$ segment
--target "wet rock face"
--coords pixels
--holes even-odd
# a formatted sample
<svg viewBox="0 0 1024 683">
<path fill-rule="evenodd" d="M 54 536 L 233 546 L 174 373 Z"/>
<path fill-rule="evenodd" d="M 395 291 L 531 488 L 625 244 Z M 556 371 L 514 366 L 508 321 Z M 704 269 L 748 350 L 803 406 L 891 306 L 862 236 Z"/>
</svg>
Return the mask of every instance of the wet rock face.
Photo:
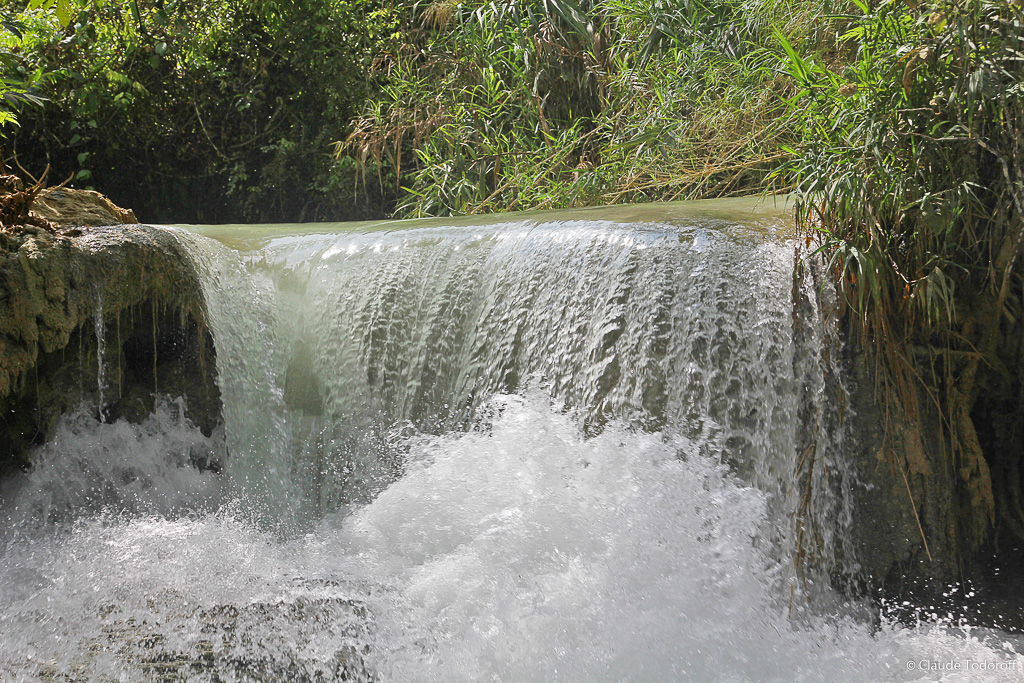
<svg viewBox="0 0 1024 683">
<path fill-rule="evenodd" d="M 933 578 L 937 588 L 957 579 L 957 559 L 960 552 L 955 533 L 950 528 L 950 519 L 954 512 L 952 475 L 936 456 L 943 450 L 934 437 L 939 433 L 938 425 L 916 423 L 898 416 L 890 416 L 893 434 L 888 441 L 885 436 L 886 417 L 883 406 L 875 400 L 875 380 L 872 360 L 865 352 L 854 352 L 848 360 L 849 378 L 855 389 L 851 394 L 853 413 L 852 433 L 856 435 L 850 450 L 859 484 L 852 488 L 856 517 L 852 530 L 865 578 L 872 588 L 888 586 L 888 593 L 899 596 L 904 586 L 925 577 Z"/>
<path fill-rule="evenodd" d="M 205 320 L 201 292 L 192 263 L 171 233 L 144 225 L 86 229 L 74 239 L 28 228 L 18 234 L 0 232 L 0 473 L 27 465 L 29 449 L 45 442 L 60 415 L 86 404 L 105 420 L 124 418 L 138 423 L 152 412 L 158 396 L 184 399 L 186 416 L 209 435 L 220 422 L 220 398 L 215 379 L 215 350 Z"/>
<path fill-rule="evenodd" d="M 943 605 L 944 613 L 968 615 L 972 622 L 1019 630 L 1024 629 L 1024 610 L 1016 588 L 1024 579 L 1024 568 L 1019 561 L 1021 541 L 1012 528 L 996 526 L 988 542 L 978 544 L 972 521 L 973 508 L 959 461 L 952 454 L 946 436 L 949 430 L 927 402 L 934 399 L 922 394 L 916 415 L 889 415 L 890 435 L 885 436 L 885 409 L 875 400 L 873 362 L 867 353 L 859 352 L 846 359 L 851 380 L 857 388 L 851 395 L 854 416 L 851 432 L 857 436 L 848 453 L 855 464 L 858 484 L 852 488 L 854 512 L 853 534 L 859 563 L 868 588 L 896 604 L 906 600 L 914 604 Z M 979 398 L 971 415 L 984 455 L 994 474 L 994 486 L 1011 488 L 1021 496 L 1020 464 L 1024 459 L 1024 382 L 1006 376 L 986 378 L 986 393 Z M 948 587 L 969 580 L 972 600 Z"/>
</svg>

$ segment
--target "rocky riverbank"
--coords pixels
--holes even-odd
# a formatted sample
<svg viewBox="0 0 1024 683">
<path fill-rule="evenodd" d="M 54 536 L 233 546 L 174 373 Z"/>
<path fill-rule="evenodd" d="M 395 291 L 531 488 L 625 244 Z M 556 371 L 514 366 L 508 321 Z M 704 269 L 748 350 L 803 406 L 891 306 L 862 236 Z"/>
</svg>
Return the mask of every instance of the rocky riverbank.
<svg viewBox="0 0 1024 683">
<path fill-rule="evenodd" d="M 44 443 L 60 416 L 85 404 L 104 420 L 126 419 L 138 423 L 151 413 L 158 397 L 183 398 L 187 416 L 209 435 L 221 419 L 213 340 L 206 326 L 203 300 L 193 263 L 170 232 L 137 224 L 131 211 L 120 209 L 98 193 L 62 189 L 41 196 L 32 204 L 29 223 L 5 227 L 0 233 L 0 411 L 0 472 L 26 466 L 32 447 Z"/>
</svg>

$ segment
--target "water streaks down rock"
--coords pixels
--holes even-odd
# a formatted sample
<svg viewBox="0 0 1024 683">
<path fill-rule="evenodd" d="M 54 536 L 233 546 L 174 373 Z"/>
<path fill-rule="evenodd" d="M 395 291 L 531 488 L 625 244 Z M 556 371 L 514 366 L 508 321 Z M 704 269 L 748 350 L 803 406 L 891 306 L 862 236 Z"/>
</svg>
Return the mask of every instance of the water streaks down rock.
<svg viewBox="0 0 1024 683">
<path fill-rule="evenodd" d="M 44 443 L 60 416 L 86 402 L 105 421 L 123 417 L 138 423 L 153 411 L 157 395 L 185 398 L 186 414 L 208 435 L 219 421 L 220 401 L 215 379 L 215 351 L 205 323 L 204 307 L 192 262 L 170 232 L 146 226 L 126 225 L 102 228 L 84 228 L 78 237 L 58 236 L 29 225 L 19 232 L 0 233 L 0 412 L 0 470 L 10 470 L 26 463 L 30 447 Z"/>
</svg>

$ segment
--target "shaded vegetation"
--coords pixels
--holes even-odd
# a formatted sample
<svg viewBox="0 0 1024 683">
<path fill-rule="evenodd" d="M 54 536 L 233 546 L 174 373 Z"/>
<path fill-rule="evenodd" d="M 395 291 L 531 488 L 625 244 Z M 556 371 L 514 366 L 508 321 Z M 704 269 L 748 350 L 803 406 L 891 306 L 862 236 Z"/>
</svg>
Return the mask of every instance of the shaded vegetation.
<svg viewBox="0 0 1024 683">
<path fill-rule="evenodd" d="M 366 58 L 365 6 L 328 0 L 269 2 L 243 0 L 209 3 L 120 1 L 72 2 L 61 0 L 16 13 L 20 38 L 10 33 L 5 63 L 10 79 L 27 85 L 33 97 L 46 99 L 40 106 L 18 106 L 19 129 L 6 128 L 8 147 L 30 171 L 39 172 L 48 162 L 57 174 L 73 174 L 76 187 L 94 186 L 150 221 L 234 221 L 303 220 L 358 217 L 367 209 L 351 202 L 352 164 L 339 163 L 330 156 L 330 143 L 343 131 L 365 95 L 361 61 Z"/>
<path fill-rule="evenodd" d="M 1024 508 L 1021 497 L 1024 361 L 1021 261 L 1024 245 L 1024 9 L 1011 3 L 942 0 L 932 3 L 884 3 L 873 9 L 863 4 L 844 40 L 856 47 L 855 57 L 838 72 L 790 52 L 791 73 L 804 90 L 798 106 L 805 128 L 798 157 L 785 169 L 797 182 L 798 217 L 811 236 L 817 237 L 843 292 L 853 328 L 878 360 L 879 396 L 892 418 L 920 424 L 920 411 L 937 415 L 939 441 L 959 478 L 960 527 L 956 533 L 968 553 L 996 534 L 1024 539 Z M 889 444 L 890 463 L 902 476 L 927 474 L 922 465 Z"/>
<path fill-rule="evenodd" d="M 76 186 L 94 186 L 149 220 L 307 220 L 381 214 L 436 215 L 744 194 L 761 190 L 801 130 L 786 102 L 795 85 L 780 61 L 782 34 L 805 50 L 827 55 L 835 51 L 835 29 L 820 1 L 730 0 L 725 2 L 609 0 L 530 0 L 523 2 L 362 3 L 355 0 L 229 0 L 196 4 L 172 0 L 33 0 L 28 8 L 6 6 L 16 30 L 6 32 L 5 71 L 12 85 L 8 113 L 18 110 L 21 128 L 6 127 L 10 150 L 37 173 L 48 162 L 62 178 L 73 173 Z"/>
</svg>

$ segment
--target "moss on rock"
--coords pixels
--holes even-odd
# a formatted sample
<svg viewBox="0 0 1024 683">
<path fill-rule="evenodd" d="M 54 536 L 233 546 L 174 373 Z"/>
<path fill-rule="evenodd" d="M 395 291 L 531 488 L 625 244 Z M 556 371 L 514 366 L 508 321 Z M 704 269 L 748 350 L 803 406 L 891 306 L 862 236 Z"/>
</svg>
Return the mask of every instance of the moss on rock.
<svg viewBox="0 0 1024 683">
<path fill-rule="evenodd" d="M 214 346 L 207 328 L 200 286 L 192 261 L 170 232 L 147 226 L 127 225 L 101 228 L 85 228 L 74 238 L 30 226 L 0 234 L 0 416 L 0 470 L 25 464 L 30 447 L 44 442 L 60 414 L 86 403 L 105 419 L 124 417 L 137 422 L 150 413 L 157 395 L 185 398 L 186 414 L 208 434 L 220 420 L 220 400 L 215 381 Z"/>
</svg>

